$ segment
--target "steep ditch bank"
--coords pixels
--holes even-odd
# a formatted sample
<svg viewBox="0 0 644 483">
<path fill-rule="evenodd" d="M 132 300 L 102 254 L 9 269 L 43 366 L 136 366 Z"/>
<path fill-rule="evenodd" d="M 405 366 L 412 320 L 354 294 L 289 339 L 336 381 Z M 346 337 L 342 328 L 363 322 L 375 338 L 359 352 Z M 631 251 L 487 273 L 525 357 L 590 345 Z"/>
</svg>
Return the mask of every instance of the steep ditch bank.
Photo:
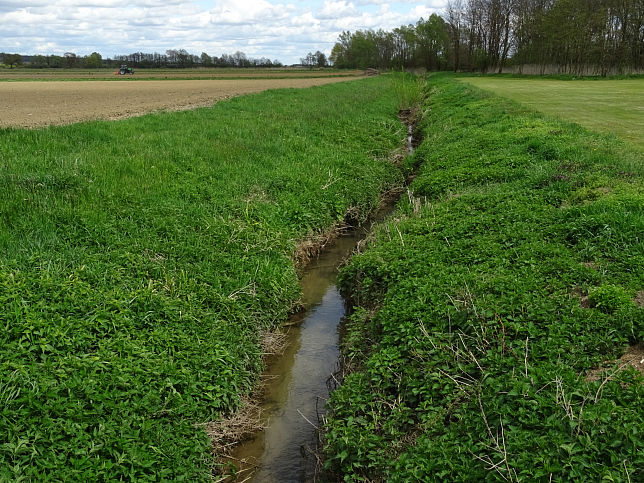
<svg viewBox="0 0 644 483">
<path fill-rule="evenodd" d="M 516 105 L 446 79 L 434 79 L 432 95 L 425 106 L 430 111 L 421 126 L 427 140 L 414 156 L 423 164 L 396 216 L 378 227 L 366 250 L 352 260 L 340 273 L 340 286 L 359 307 L 348 322 L 344 352 L 354 371 L 331 396 L 325 434 L 325 465 L 333 481 L 368 481 L 597 480 L 604 478 L 625 481 L 641 480 L 644 463 L 637 436 L 644 426 L 643 375 L 616 365 L 593 381 L 585 376 L 601 361 L 616 360 L 627 346 L 644 338 L 644 315 L 637 301 L 643 284 L 642 235 L 644 231 L 644 207 L 641 156 L 611 139 L 518 109 Z"/>
<path fill-rule="evenodd" d="M 252 422 L 258 429 L 252 434 L 244 434 L 241 443 L 237 445 L 224 457 L 234 469 L 232 478 L 236 481 L 312 481 L 320 470 L 318 454 L 318 433 L 324 418 L 325 406 L 328 395 L 328 380 L 337 368 L 340 354 L 338 328 L 347 313 L 347 305 L 336 285 L 338 269 L 370 233 L 373 226 L 382 221 L 393 211 L 402 190 L 391 190 L 383 196 L 379 209 L 362 225 L 344 230 L 336 230 L 314 242 L 305 242 L 296 253 L 296 260 L 301 267 L 302 311 L 294 314 L 284 326 L 287 330 L 283 344 L 284 352 L 269 359 L 264 374 L 258 406 L 251 405 Z M 406 110 L 399 113 L 399 118 L 407 127 L 405 153 L 396 157 L 398 162 L 412 154 L 419 141 L 414 137 L 418 111 Z"/>
</svg>

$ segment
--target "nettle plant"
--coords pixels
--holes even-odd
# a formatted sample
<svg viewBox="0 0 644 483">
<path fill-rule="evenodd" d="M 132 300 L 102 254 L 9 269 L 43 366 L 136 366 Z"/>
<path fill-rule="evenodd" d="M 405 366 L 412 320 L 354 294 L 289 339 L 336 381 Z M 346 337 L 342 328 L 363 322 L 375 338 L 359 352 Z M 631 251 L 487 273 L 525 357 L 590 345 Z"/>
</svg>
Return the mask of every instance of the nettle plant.
<svg viewBox="0 0 644 483">
<path fill-rule="evenodd" d="M 632 153 L 611 139 L 525 111 L 519 106 L 447 78 L 431 77 L 432 90 L 424 105 L 423 143 L 406 163 L 419 169 L 395 215 L 377 228 L 367 247 L 341 271 L 340 284 L 358 308 L 347 325 L 344 352 L 354 371 L 331 397 L 325 463 L 332 474 L 347 481 L 384 480 L 388 481 L 583 480 L 634 481 L 643 477 L 644 459 L 639 442 L 644 427 L 643 376 L 617 360 L 627 346 L 644 339 L 644 310 L 632 301 L 642 286 L 644 269 L 640 240 L 644 229 L 640 177 L 619 175 L 631 166 Z"/>
</svg>

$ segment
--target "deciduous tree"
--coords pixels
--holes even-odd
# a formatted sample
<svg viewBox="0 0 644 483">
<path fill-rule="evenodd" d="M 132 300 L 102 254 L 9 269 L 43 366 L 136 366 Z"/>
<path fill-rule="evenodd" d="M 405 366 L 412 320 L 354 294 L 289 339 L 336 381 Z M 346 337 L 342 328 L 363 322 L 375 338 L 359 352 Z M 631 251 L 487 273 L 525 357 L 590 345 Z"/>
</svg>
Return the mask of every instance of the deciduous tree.
<svg viewBox="0 0 644 483">
<path fill-rule="evenodd" d="M 22 57 L 20 54 L 10 54 L 4 53 L 6 54 L 2 54 L 2 60 L 4 64 L 8 65 L 11 70 L 15 67 L 13 66 L 19 66 L 23 64 Z"/>
</svg>

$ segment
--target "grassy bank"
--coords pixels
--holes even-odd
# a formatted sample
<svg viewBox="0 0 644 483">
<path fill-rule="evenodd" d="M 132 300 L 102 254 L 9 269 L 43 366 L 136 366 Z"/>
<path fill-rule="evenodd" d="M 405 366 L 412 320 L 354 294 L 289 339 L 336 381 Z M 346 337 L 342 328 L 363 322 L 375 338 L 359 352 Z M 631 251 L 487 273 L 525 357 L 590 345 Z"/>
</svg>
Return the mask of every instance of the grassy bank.
<svg viewBox="0 0 644 483">
<path fill-rule="evenodd" d="M 350 214 L 359 221 L 377 204 L 379 193 L 401 183 L 401 174 L 387 159 L 406 134 L 396 117 L 397 106 L 390 79 L 384 77 L 303 90 L 280 90 L 232 99 L 201 110 L 150 115 L 118 122 L 95 122 L 36 130 L 0 129 L 0 371 L 0 480 L 209 480 L 209 442 L 201 425 L 233 410 L 255 382 L 261 363 L 261 331 L 277 326 L 297 302 L 299 290 L 293 257 L 298 241 L 315 236 Z"/>
<path fill-rule="evenodd" d="M 426 116 L 420 127 L 425 139 L 412 160 L 420 170 L 394 219 L 380 227 L 364 252 L 340 273 L 343 288 L 358 307 L 347 325 L 344 351 L 351 373 L 331 398 L 331 410 L 326 427 L 326 464 L 332 475 L 347 481 L 476 481 L 489 480 L 530 481 L 637 481 L 643 478 L 644 458 L 640 445 L 644 426 L 643 375 L 617 359 L 624 354 L 641 353 L 644 334 L 644 196 L 642 152 L 616 139 L 535 114 L 518 105 L 449 78 L 432 77 L 429 83 Z"/>
</svg>

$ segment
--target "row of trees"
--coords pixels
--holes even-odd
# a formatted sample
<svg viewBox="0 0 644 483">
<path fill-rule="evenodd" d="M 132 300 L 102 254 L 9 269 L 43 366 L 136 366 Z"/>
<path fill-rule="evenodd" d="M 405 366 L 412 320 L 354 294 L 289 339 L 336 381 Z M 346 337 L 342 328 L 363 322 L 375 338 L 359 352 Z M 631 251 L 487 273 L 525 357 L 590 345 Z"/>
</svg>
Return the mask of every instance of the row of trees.
<svg viewBox="0 0 644 483">
<path fill-rule="evenodd" d="M 514 9 L 515 19 L 514 31 L 515 51 L 514 60 L 519 63 L 534 64 L 545 66 L 552 63 L 562 67 L 564 71 L 576 73 L 586 66 L 592 66 L 604 75 L 609 72 L 616 72 L 644 68 L 644 2 L 637 0 L 517 0 Z"/>
<path fill-rule="evenodd" d="M 330 55 L 330 59 L 337 68 L 379 68 L 383 69 L 396 68 L 423 67 L 432 70 L 439 70 L 447 68 L 450 55 L 449 28 L 444 19 L 434 13 L 428 20 L 420 19 L 416 25 L 402 26 L 391 31 L 377 30 L 358 31 L 354 33 L 346 31 L 341 34 Z"/>
<path fill-rule="evenodd" d="M 256 67 L 281 67 L 283 64 L 279 61 L 266 58 L 252 58 L 247 56 L 244 52 L 238 51 L 231 55 L 223 53 L 220 57 L 210 55 L 204 52 L 199 56 L 188 53 L 185 49 L 178 50 L 167 50 L 165 54 L 153 53 L 154 54 L 139 52 L 126 55 L 121 55 L 115 56 L 115 60 L 121 63 L 126 63 L 135 67 L 168 67 L 187 68 L 200 66 L 209 67 L 237 67 L 241 68 Z"/>
<path fill-rule="evenodd" d="M 452 58 L 449 62 L 454 69 L 500 70 L 509 62 L 518 65 L 535 65 L 543 72 L 554 67 L 560 73 L 584 73 L 589 71 L 605 75 L 610 72 L 620 72 L 642 69 L 644 65 L 644 3 L 640 0 L 450 0 L 445 14 L 450 35 Z"/>
<path fill-rule="evenodd" d="M 54 55 L 45 55 L 24 56 L 17 54 L 0 53 L 0 61 L 11 68 L 23 65 L 33 68 L 88 68 L 117 67 L 121 64 L 127 64 L 133 67 L 142 68 L 154 67 L 159 68 L 187 68 L 200 66 L 209 67 L 282 67 L 282 63 L 277 60 L 272 60 L 265 58 L 251 58 L 242 52 L 236 52 L 231 55 L 223 53 L 221 57 L 211 56 L 204 52 L 199 56 L 191 54 L 183 49 L 178 50 L 167 50 L 165 54 L 139 52 L 126 55 L 118 55 L 111 59 L 103 59 L 99 53 L 95 52 L 86 56 L 78 56 L 74 53 L 68 52 L 62 56 Z"/>
<path fill-rule="evenodd" d="M 0 53 L 0 62 L 11 68 L 24 65 L 35 68 L 72 68 L 76 67 L 93 68 L 99 68 L 105 65 L 104 61 L 99 53 L 95 52 L 87 56 L 80 57 L 73 53 L 69 52 L 62 56 L 54 55 L 43 56 L 45 55 L 23 56 L 19 54 Z"/>
<path fill-rule="evenodd" d="M 424 67 L 431 70 L 459 70 L 500 71 L 507 65 L 534 65 L 542 72 L 555 70 L 564 73 L 579 73 L 590 72 L 603 74 L 644 69 L 644 2 L 640 0 L 449 0 L 444 17 L 433 14 L 427 20 L 421 19 L 414 25 L 402 26 L 391 31 L 371 30 L 341 33 L 329 57 L 337 68 L 401 68 Z"/>
</svg>

